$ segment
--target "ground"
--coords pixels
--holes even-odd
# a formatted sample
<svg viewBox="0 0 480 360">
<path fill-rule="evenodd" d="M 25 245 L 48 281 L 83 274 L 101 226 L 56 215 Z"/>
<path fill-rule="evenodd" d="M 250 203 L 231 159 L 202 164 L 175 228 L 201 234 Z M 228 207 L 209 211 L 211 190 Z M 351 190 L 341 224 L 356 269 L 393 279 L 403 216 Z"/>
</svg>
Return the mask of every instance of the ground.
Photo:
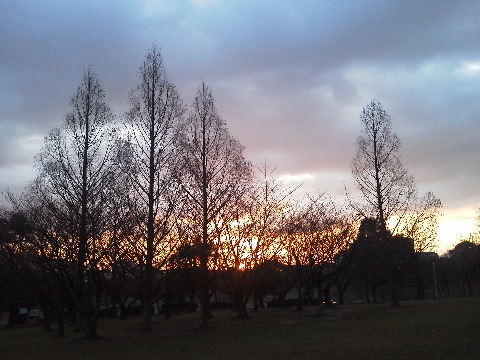
<svg viewBox="0 0 480 360">
<path fill-rule="evenodd" d="M 326 315 L 320 316 L 317 307 L 306 307 L 304 311 L 298 312 L 293 309 L 265 309 L 251 315 L 249 319 L 235 319 L 235 313 L 225 310 L 215 312 L 207 330 L 199 329 L 200 313 L 183 314 L 169 319 L 154 317 L 153 332 L 140 332 L 140 318 L 133 317 L 126 321 L 114 320 L 101 320 L 98 331 L 105 339 L 96 341 L 81 339 L 81 335 L 68 329 L 66 338 L 56 338 L 54 333 L 43 333 L 41 326 L 19 326 L 13 329 L 0 329 L 0 359 L 196 359 L 390 359 L 480 359 L 480 297 L 468 298 L 444 299 L 438 301 L 404 302 L 400 308 L 392 308 L 387 304 L 364 304 L 341 306 L 328 310 Z"/>
</svg>

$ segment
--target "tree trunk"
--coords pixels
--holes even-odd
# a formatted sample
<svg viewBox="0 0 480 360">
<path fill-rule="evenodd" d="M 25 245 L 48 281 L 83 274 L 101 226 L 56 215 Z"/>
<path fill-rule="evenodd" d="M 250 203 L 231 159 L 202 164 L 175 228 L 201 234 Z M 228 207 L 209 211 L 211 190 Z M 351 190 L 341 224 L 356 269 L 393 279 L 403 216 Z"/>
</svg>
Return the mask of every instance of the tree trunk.
<svg viewBox="0 0 480 360">
<path fill-rule="evenodd" d="M 372 290 L 373 302 L 376 303 L 377 303 L 377 286 L 372 284 Z"/>
<path fill-rule="evenodd" d="M 421 300 L 425 299 L 425 292 L 424 281 L 422 272 L 421 263 L 418 257 L 418 253 L 416 257 L 415 256 L 416 262 L 416 278 L 417 296 L 417 300 Z"/>
<path fill-rule="evenodd" d="M 257 294 L 254 298 L 254 311 L 257 312 L 260 308 L 262 309 L 265 307 L 264 302 L 263 295 Z"/>
<path fill-rule="evenodd" d="M 18 320 L 18 316 L 19 308 L 15 307 L 11 307 L 9 308 L 8 325 L 6 326 L 11 327 L 15 326 L 14 325 Z"/>
<path fill-rule="evenodd" d="M 303 309 L 302 289 L 303 285 L 303 277 L 301 264 L 299 259 L 298 256 L 295 256 L 295 270 L 298 280 L 298 297 L 296 306 L 296 310 L 298 311 L 302 311 Z"/>
<path fill-rule="evenodd" d="M 370 301 L 369 292 L 368 280 L 365 274 L 364 279 L 364 289 L 366 302 L 368 303 L 372 302 Z M 374 295 L 375 297 L 375 294 Z"/>
<path fill-rule="evenodd" d="M 96 319 L 90 319 L 90 318 L 85 321 L 86 329 L 86 331 L 84 337 L 86 339 L 93 340 L 97 340 L 102 338 L 97 334 L 97 323 Z"/>
<path fill-rule="evenodd" d="M 287 293 L 285 292 L 280 292 L 278 295 L 277 303 L 277 307 L 283 309 L 287 307 L 286 301 L 286 297 Z"/>
<path fill-rule="evenodd" d="M 301 288 L 301 283 L 298 290 L 298 296 L 296 306 L 296 311 L 303 311 L 303 298 Z"/>
<path fill-rule="evenodd" d="M 58 309 L 58 324 L 57 337 L 64 337 L 65 333 L 64 326 L 64 311 L 63 306 L 60 306 Z"/>
<path fill-rule="evenodd" d="M 43 312 L 44 316 L 43 327 L 44 332 L 48 332 L 52 331 L 51 326 L 51 317 L 52 315 L 50 309 L 47 307 L 45 307 Z"/>
<path fill-rule="evenodd" d="M 443 274 L 443 287 L 446 289 L 447 293 L 447 297 L 450 298 L 451 296 L 449 283 L 447 279 L 446 278 L 445 274 Z"/>
<path fill-rule="evenodd" d="M 207 162 L 206 125 L 206 119 L 204 115 L 202 119 L 202 148 L 201 152 L 202 170 L 202 241 L 200 261 L 200 266 L 202 273 L 202 278 L 203 282 L 201 298 L 202 323 L 202 327 L 206 328 L 208 319 L 211 315 L 210 310 L 210 275 L 208 269 L 209 248 L 208 247 L 209 243 L 208 238 L 208 185 Z"/>
<path fill-rule="evenodd" d="M 172 314 L 172 302 L 170 297 L 167 293 L 165 300 L 165 318 L 171 318 Z"/>
<path fill-rule="evenodd" d="M 75 311 L 75 327 L 74 331 L 85 331 L 85 323 L 84 318 L 80 312 L 79 310 Z"/>
<path fill-rule="evenodd" d="M 238 299 L 236 302 L 237 309 L 238 313 L 238 318 L 243 319 L 245 319 L 249 317 L 246 307 L 247 302 L 246 300 Z"/>
<path fill-rule="evenodd" d="M 143 292 L 144 302 L 141 331 L 152 331 L 152 323 L 151 319 L 152 315 L 151 311 L 152 295 L 153 271 L 153 254 L 154 250 L 153 246 L 154 238 L 154 205 L 155 165 L 155 98 L 155 82 L 153 79 L 152 86 L 150 104 L 150 127 L 149 131 L 150 149 L 149 154 L 148 205 L 147 234 L 147 246 L 145 270 L 145 282 Z"/>
<path fill-rule="evenodd" d="M 126 309 L 125 304 L 121 303 L 119 304 L 120 320 L 126 320 L 127 318 L 126 313 Z"/>
<path fill-rule="evenodd" d="M 392 284 L 392 307 L 400 307 L 399 296 L 398 292 L 398 288 L 396 284 Z"/>
<path fill-rule="evenodd" d="M 391 275 L 391 280 L 392 300 L 392 307 L 400 307 L 399 297 L 397 279 L 397 274 L 398 270 L 396 266 L 395 266 L 392 272 L 393 272 L 392 277 Z"/>
<path fill-rule="evenodd" d="M 470 278 L 471 277 L 467 275 L 466 278 L 467 285 L 469 292 L 469 296 L 472 297 L 474 296 L 474 293 Z"/>
<path fill-rule="evenodd" d="M 201 313 L 201 321 L 202 319 L 201 325 L 203 328 L 207 328 L 208 320 L 208 319 L 212 317 L 211 311 L 210 300 L 210 295 L 209 288 L 208 284 L 204 284 L 202 288 L 200 297 Z"/>
<path fill-rule="evenodd" d="M 344 292 L 341 286 L 339 287 L 337 287 L 338 294 L 339 298 L 339 304 L 343 305 L 345 304 L 344 301 Z"/>
<path fill-rule="evenodd" d="M 330 294 L 330 287 L 326 286 L 323 290 L 324 300 L 324 304 L 328 306 L 333 304 L 332 303 L 332 302 Z"/>
</svg>

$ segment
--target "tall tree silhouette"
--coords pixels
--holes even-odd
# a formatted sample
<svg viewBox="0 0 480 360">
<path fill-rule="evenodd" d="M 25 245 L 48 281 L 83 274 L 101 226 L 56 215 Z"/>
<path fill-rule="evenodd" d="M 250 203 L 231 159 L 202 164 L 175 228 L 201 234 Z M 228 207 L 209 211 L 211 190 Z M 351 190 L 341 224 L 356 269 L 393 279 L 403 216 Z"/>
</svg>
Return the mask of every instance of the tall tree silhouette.
<svg viewBox="0 0 480 360">
<path fill-rule="evenodd" d="M 395 215 L 409 207 L 416 194 L 416 189 L 414 181 L 402 164 L 399 157 L 400 141 L 397 135 L 392 132 L 392 126 L 390 117 L 385 111 L 380 103 L 372 101 L 363 109 L 360 117 L 363 128 L 363 134 L 357 139 L 357 151 L 351 166 L 352 174 L 368 206 L 369 215 L 375 215 L 378 220 L 383 235 L 387 235 L 387 221 L 391 216 Z"/>
<path fill-rule="evenodd" d="M 387 225 L 387 221 L 394 216 L 401 218 L 407 212 L 412 210 L 417 196 L 417 189 L 413 178 L 404 167 L 399 158 L 400 141 L 397 135 L 392 132 L 391 118 L 385 111 L 379 102 L 371 101 L 363 110 L 360 117 L 363 127 L 363 134 L 357 139 L 357 151 L 351 166 L 352 174 L 367 205 L 367 212 L 364 216 L 375 216 L 380 228 L 380 242 L 386 245 L 392 237 Z M 393 275 L 395 271 L 391 270 L 392 292 L 392 305 L 399 306 L 398 295 Z M 392 269 L 395 264 L 388 264 Z M 396 259 L 389 255 L 388 259 Z"/>
<path fill-rule="evenodd" d="M 235 204 L 236 200 L 240 197 L 251 179 L 252 173 L 251 165 L 243 156 L 243 146 L 229 134 L 225 121 L 220 117 L 214 104 L 214 98 L 209 87 L 202 83 L 198 90 L 188 116 L 183 123 L 177 136 L 178 164 L 178 179 L 188 199 L 188 209 L 185 213 L 188 218 L 185 224 L 191 228 L 191 238 L 199 238 L 201 283 L 200 288 L 200 299 L 202 314 L 202 325 L 207 326 L 207 320 L 210 315 L 210 295 L 211 277 L 209 273 L 209 267 L 214 246 L 215 223 L 218 219 L 219 213 L 224 209 Z"/>
<path fill-rule="evenodd" d="M 105 101 L 104 91 L 92 69 L 88 68 L 85 72 L 81 83 L 71 101 L 71 111 L 67 114 L 63 126 L 52 130 L 46 138 L 43 148 L 37 158 L 41 181 L 45 188 L 45 192 L 51 196 L 51 203 L 58 209 L 64 212 L 64 222 L 70 221 L 72 247 L 76 250 L 75 268 L 76 278 L 74 289 L 76 305 L 86 324 L 86 337 L 92 338 L 96 337 L 97 309 L 90 304 L 91 294 L 85 292 L 86 271 L 94 274 L 99 260 L 87 257 L 96 253 L 89 251 L 89 246 L 95 246 L 95 242 L 101 240 L 101 220 L 104 213 L 105 190 L 109 188 L 113 179 L 110 166 L 111 154 L 108 139 L 112 138 L 110 133 L 113 116 Z"/>
<path fill-rule="evenodd" d="M 140 243 L 144 238 L 145 244 L 142 250 L 144 267 L 143 300 L 143 315 L 142 330 L 152 330 L 151 317 L 152 286 L 154 269 L 153 263 L 159 249 L 163 246 L 163 256 L 167 259 L 166 248 L 163 243 L 169 240 L 168 236 L 172 225 L 172 218 L 175 208 L 177 191 L 175 187 L 177 183 L 172 180 L 173 143 L 174 129 L 184 113 L 185 109 L 174 85 L 167 78 L 160 52 L 154 44 L 148 52 L 140 69 L 140 83 L 132 92 L 130 96 L 130 108 L 126 115 L 130 132 L 129 137 L 132 144 L 131 149 L 131 161 L 127 170 L 134 180 L 136 194 L 139 200 L 139 210 L 138 220 Z"/>
</svg>

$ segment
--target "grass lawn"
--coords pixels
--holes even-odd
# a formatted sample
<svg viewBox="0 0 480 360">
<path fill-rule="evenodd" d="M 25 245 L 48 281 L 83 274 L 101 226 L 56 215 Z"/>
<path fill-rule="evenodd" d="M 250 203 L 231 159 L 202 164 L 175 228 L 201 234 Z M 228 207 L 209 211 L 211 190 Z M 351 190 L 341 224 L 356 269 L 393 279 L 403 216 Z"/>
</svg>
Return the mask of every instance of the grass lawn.
<svg viewBox="0 0 480 360">
<path fill-rule="evenodd" d="M 390 308 L 388 304 L 368 304 L 339 306 L 324 316 L 318 316 L 316 307 L 306 307 L 303 312 L 297 312 L 293 309 L 264 309 L 245 320 L 234 319 L 235 314 L 224 310 L 215 312 L 209 330 L 199 331 L 200 313 L 184 314 L 168 319 L 154 317 L 154 331 L 150 333 L 139 332 L 140 317 L 133 317 L 126 321 L 114 320 L 101 320 L 98 331 L 105 339 L 94 341 L 81 339 L 81 334 L 72 332 L 67 328 L 65 338 L 56 338 L 54 333 L 44 333 L 41 326 L 18 326 L 12 329 L 0 329 L 0 359 L 227 359 L 458 359 L 480 359 L 480 297 L 468 298 L 443 299 L 438 301 L 403 302 L 400 308 Z"/>
</svg>

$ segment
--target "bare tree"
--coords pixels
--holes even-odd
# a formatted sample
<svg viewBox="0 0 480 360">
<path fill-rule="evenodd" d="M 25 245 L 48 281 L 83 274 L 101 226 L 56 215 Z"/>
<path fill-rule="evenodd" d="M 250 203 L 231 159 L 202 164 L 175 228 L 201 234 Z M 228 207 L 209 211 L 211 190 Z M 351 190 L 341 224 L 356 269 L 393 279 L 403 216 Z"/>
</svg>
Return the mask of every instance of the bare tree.
<svg viewBox="0 0 480 360">
<path fill-rule="evenodd" d="M 18 208 L 8 209 L 0 209 L 0 282 L 2 290 L 0 296 L 0 307 L 5 308 L 10 312 L 9 321 L 9 326 L 13 326 L 18 320 L 18 307 L 28 305 L 39 304 L 42 308 L 44 316 L 43 326 L 45 331 L 51 331 L 51 320 L 54 289 L 58 287 L 50 278 L 43 265 L 43 259 L 32 242 L 35 236 L 35 231 L 29 220 L 29 215 Z"/>
<path fill-rule="evenodd" d="M 278 255 L 283 246 L 279 236 L 284 221 L 287 208 L 292 206 L 288 203 L 290 196 L 299 186 L 292 187 L 284 186 L 281 180 L 273 174 L 275 170 L 265 162 L 255 167 L 257 177 L 244 194 L 237 199 L 236 203 L 220 212 L 222 219 L 218 223 L 218 252 L 219 266 L 222 270 L 222 276 L 217 287 L 230 296 L 236 305 L 239 317 L 244 318 L 248 317 L 246 306 L 251 296 L 254 295 L 254 306 L 256 310 L 263 304 L 263 298 L 266 288 L 262 264 L 274 260 Z"/>
<path fill-rule="evenodd" d="M 200 237 L 200 264 L 201 280 L 200 299 L 202 314 L 202 326 L 207 326 L 207 320 L 210 315 L 210 295 L 211 277 L 209 273 L 210 261 L 215 259 L 212 255 L 214 250 L 215 228 L 215 222 L 219 217 L 219 212 L 235 203 L 251 180 L 252 172 L 250 163 L 243 157 L 243 148 L 240 143 L 229 134 L 225 121 L 220 117 L 214 104 L 214 98 L 209 88 L 203 82 L 198 91 L 189 114 L 179 131 L 177 139 L 178 157 L 178 179 L 188 200 L 188 209 L 185 213 L 186 219 L 185 224 L 191 228 L 191 238 Z"/>
<path fill-rule="evenodd" d="M 282 220 L 285 216 L 285 211 L 288 206 L 287 197 L 299 187 L 284 187 L 279 179 L 273 176 L 274 171 L 266 162 L 257 167 L 257 178 L 228 206 L 219 211 L 216 219 L 212 221 L 215 231 L 210 234 L 215 243 L 214 255 L 216 260 L 214 265 L 220 272 L 215 282 L 215 288 L 226 294 L 231 298 L 237 309 L 239 318 L 248 318 L 246 307 L 251 295 L 255 294 L 255 307 L 257 311 L 265 291 L 264 277 L 262 263 L 275 259 L 281 248 L 281 243 L 278 236 L 281 230 Z"/>
<path fill-rule="evenodd" d="M 331 299 L 330 292 L 331 288 L 338 283 L 337 281 L 351 264 L 351 261 L 345 255 L 349 249 L 354 239 L 354 235 L 356 228 L 356 220 L 354 216 L 347 211 L 346 207 L 336 202 L 327 194 L 320 194 L 314 197 L 310 195 L 308 206 L 304 216 L 306 228 L 310 245 L 309 250 L 308 273 L 319 294 L 319 300 L 323 296 L 322 302 L 326 305 L 331 305 L 333 300 Z"/>
<path fill-rule="evenodd" d="M 14 251 L 17 259 L 22 260 L 15 266 L 22 269 L 34 268 L 35 276 L 29 276 L 37 288 L 48 288 L 51 294 L 57 293 L 59 301 L 54 309 L 50 306 L 41 305 L 44 310 L 44 327 L 49 329 L 51 313 L 56 312 L 59 316 L 59 335 L 63 336 L 63 311 L 62 307 L 64 302 L 70 304 L 69 308 L 85 316 L 81 309 L 92 307 L 91 299 L 96 297 L 96 292 L 88 289 L 86 284 L 92 285 L 88 275 L 82 287 L 86 294 L 84 307 L 78 306 L 78 300 L 76 278 L 77 245 L 75 239 L 75 234 L 78 230 L 78 215 L 72 212 L 68 212 L 67 208 L 57 200 L 55 195 L 49 194 L 40 177 L 33 181 L 20 196 L 8 195 L 12 217 L 17 219 L 15 226 L 11 221 L 10 225 L 17 240 Z M 41 280 L 37 275 L 42 273 Z M 22 226 L 18 225 L 21 218 Z M 88 271 L 87 275 L 96 270 Z M 28 229 L 27 233 L 24 229 Z"/>
<path fill-rule="evenodd" d="M 216 268 L 222 273 L 216 284 L 216 288 L 225 293 L 232 299 L 237 309 L 239 318 L 248 318 L 246 306 L 251 295 L 253 287 L 252 277 L 253 273 L 251 266 L 252 262 L 250 251 L 254 239 L 252 230 L 253 224 L 248 216 L 247 204 L 248 198 L 248 192 L 244 192 L 246 196 L 237 198 L 237 201 L 219 213 L 219 218 L 215 223 L 215 232 L 216 238 L 215 243 L 217 259 L 217 263 Z"/>
<path fill-rule="evenodd" d="M 154 44 L 148 52 L 140 69 L 140 83 L 132 92 L 130 96 L 130 108 L 126 115 L 131 145 L 131 161 L 126 171 L 133 177 L 134 189 L 139 200 L 138 226 L 140 236 L 138 240 L 144 259 L 143 306 L 143 315 L 142 330 L 150 331 L 152 327 L 151 320 L 152 286 L 154 274 L 154 261 L 158 255 L 164 260 L 168 258 L 171 248 L 167 243 L 172 239 L 169 235 L 172 224 L 172 218 L 174 214 L 178 191 L 172 177 L 173 145 L 174 130 L 185 111 L 183 104 L 174 85 L 167 78 L 160 52 Z M 145 244 L 141 243 L 143 237 Z"/>
<path fill-rule="evenodd" d="M 394 216 L 400 217 L 411 209 L 417 194 L 416 186 L 413 178 L 404 167 L 399 158 L 400 141 L 397 135 L 393 133 L 390 116 L 385 111 L 380 103 L 372 101 L 362 110 L 361 119 L 364 134 L 357 139 L 357 152 L 351 164 L 352 174 L 368 206 L 369 213 L 364 215 L 375 215 L 380 227 L 380 237 L 383 242 L 391 237 L 386 222 Z M 392 279 L 392 303 L 395 307 L 399 305 L 396 288 Z M 396 272 L 392 269 L 392 274 Z"/>
<path fill-rule="evenodd" d="M 105 224 L 108 230 L 104 235 L 100 246 L 105 255 L 103 259 L 103 267 L 111 272 L 106 287 L 109 297 L 109 305 L 118 310 L 121 319 L 125 319 L 127 304 L 138 300 L 140 291 L 140 268 L 137 256 L 138 224 L 138 218 L 140 202 L 134 191 L 136 184 L 135 179 L 129 171 L 124 171 L 129 165 L 132 160 L 131 142 L 118 137 L 115 142 L 114 153 L 114 162 L 115 182 L 107 189 L 106 194 L 109 200 L 104 206 L 110 215 Z"/>
<path fill-rule="evenodd" d="M 380 103 L 372 101 L 364 108 L 360 117 L 363 127 L 363 135 L 357 139 L 357 152 L 352 162 L 351 168 L 353 176 L 368 206 L 368 214 L 362 214 L 366 217 L 374 214 L 378 220 L 383 234 L 387 234 L 387 220 L 409 208 L 416 194 L 416 188 L 413 178 L 408 173 L 401 162 L 398 154 L 400 147 L 400 141 L 397 135 L 392 133 L 390 116 L 385 111 Z"/>
<path fill-rule="evenodd" d="M 427 192 L 422 198 L 416 199 L 411 209 L 399 218 L 392 227 L 392 233 L 399 234 L 413 239 L 415 252 L 419 252 L 434 251 L 437 246 L 438 219 L 441 215 L 442 204 L 440 200 L 435 197 L 433 193 Z"/>
<path fill-rule="evenodd" d="M 286 219 L 293 207 L 293 201 L 292 196 L 302 185 L 290 186 L 285 185 L 280 177 L 275 175 L 275 169 L 265 162 L 256 166 L 257 176 L 257 180 L 250 195 L 249 211 L 248 215 L 253 225 L 254 238 L 258 238 L 252 246 L 250 250 L 251 255 L 252 267 L 255 267 L 265 261 L 271 260 L 277 256 L 282 246 L 281 242 L 279 241 L 280 235 L 283 231 Z"/>
<path fill-rule="evenodd" d="M 96 241 L 101 239 L 101 219 L 104 214 L 103 207 L 106 200 L 104 193 L 113 180 L 110 165 L 111 154 L 108 139 L 112 139 L 111 130 L 112 114 L 104 99 L 105 94 L 94 72 L 89 67 L 85 72 L 81 83 L 71 101 L 72 111 L 66 115 L 64 126 L 53 129 L 45 139 L 45 143 L 37 159 L 38 166 L 45 190 L 52 198 L 52 204 L 56 204 L 56 208 L 64 212 L 66 219 L 72 220 L 71 235 L 72 246 L 76 249 L 76 267 L 75 296 L 77 309 L 83 317 L 87 326 L 86 337 L 92 338 L 96 337 L 97 309 L 91 306 L 89 300 L 91 294 L 85 292 L 85 280 L 86 272 L 95 273 L 95 266 L 99 260 L 92 257 L 97 255 L 94 248 Z"/>
<path fill-rule="evenodd" d="M 369 206 L 370 212 L 362 215 L 367 216 L 375 215 L 379 224 L 381 238 L 384 240 L 392 235 L 396 236 L 397 242 L 403 237 L 412 238 L 414 243 L 414 248 L 417 253 L 434 250 L 436 246 L 438 224 L 437 219 L 440 215 L 441 203 L 431 192 L 427 192 L 423 197 L 419 198 L 415 182 L 403 166 L 399 158 L 400 141 L 391 129 L 391 120 L 380 104 L 372 101 L 363 110 L 361 117 L 363 128 L 363 135 L 357 140 L 357 153 L 352 162 L 352 173 L 363 196 Z M 420 264 L 417 260 L 417 284 L 421 284 Z M 387 230 L 387 221 L 390 225 Z M 396 304 L 397 299 L 393 299 Z"/>
<path fill-rule="evenodd" d="M 313 297 L 313 291 L 316 287 L 320 300 L 323 295 L 323 303 L 331 304 L 330 290 L 335 284 L 337 276 L 347 263 L 340 264 L 337 260 L 337 256 L 347 251 L 353 239 L 354 221 L 348 213 L 327 194 L 322 193 L 314 196 L 308 196 L 308 200 L 303 206 L 298 208 L 291 218 L 290 224 L 286 229 L 289 236 L 286 244 L 287 264 L 294 265 L 298 293 L 297 310 L 301 310 L 303 302 L 307 299 L 312 303 Z"/>
</svg>

